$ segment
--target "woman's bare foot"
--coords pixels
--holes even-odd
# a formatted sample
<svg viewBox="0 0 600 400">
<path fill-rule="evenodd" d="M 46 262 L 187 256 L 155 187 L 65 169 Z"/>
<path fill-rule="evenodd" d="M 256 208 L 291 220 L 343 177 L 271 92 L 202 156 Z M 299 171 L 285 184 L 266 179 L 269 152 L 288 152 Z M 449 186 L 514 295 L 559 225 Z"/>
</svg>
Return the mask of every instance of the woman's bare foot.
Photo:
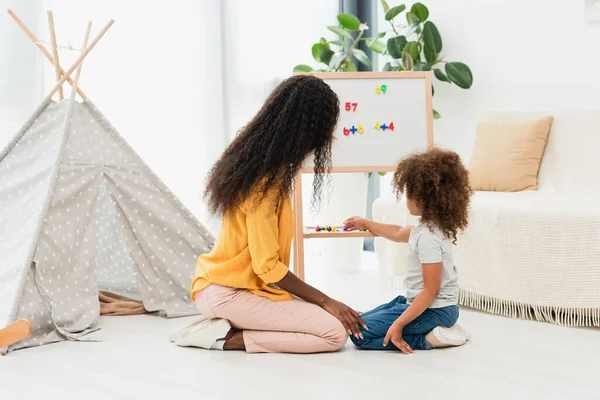
<svg viewBox="0 0 600 400">
<path fill-rule="evenodd" d="M 245 350 L 245 344 L 243 338 L 243 331 L 236 331 L 233 336 L 225 341 L 223 348 L 223 350 Z"/>
</svg>

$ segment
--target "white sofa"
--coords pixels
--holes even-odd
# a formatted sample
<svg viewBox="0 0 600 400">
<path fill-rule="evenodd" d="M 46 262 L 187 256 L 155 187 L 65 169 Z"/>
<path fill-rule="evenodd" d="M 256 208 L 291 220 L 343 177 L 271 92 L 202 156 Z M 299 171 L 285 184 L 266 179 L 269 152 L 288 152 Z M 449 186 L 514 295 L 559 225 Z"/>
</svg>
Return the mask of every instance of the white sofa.
<svg viewBox="0 0 600 400">
<path fill-rule="evenodd" d="M 469 225 L 454 250 L 454 258 L 459 271 L 460 305 L 506 316 L 536 320 L 571 326 L 600 326 L 600 109 L 577 110 L 517 111 L 487 111 L 482 114 L 480 120 L 514 122 L 553 114 L 554 119 L 538 176 L 538 190 L 512 193 L 500 192 L 476 192 L 472 200 Z M 375 244 L 382 271 L 385 275 L 402 274 L 405 250 L 401 245 L 378 239 Z M 403 224 L 406 212 L 404 205 L 389 195 L 375 201 L 373 208 L 374 219 L 383 222 Z"/>
</svg>

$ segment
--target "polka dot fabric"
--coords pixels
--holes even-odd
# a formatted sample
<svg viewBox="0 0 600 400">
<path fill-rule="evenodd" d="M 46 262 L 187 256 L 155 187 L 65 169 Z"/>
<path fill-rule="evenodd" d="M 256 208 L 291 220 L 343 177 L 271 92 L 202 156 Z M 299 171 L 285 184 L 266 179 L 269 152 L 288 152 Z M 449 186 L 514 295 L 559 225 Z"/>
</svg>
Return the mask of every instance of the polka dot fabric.
<svg viewBox="0 0 600 400">
<path fill-rule="evenodd" d="M 59 153 L 60 133 L 55 140 L 54 159 L 47 161 L 46 169 L 51 169 L 52 164 L 60 161 L 60 169 L 53 187 L 49 211 L 42 218 L 43 224 L 23 293 L 17 294 L 10 302 L 20 301 L 17 318 L 33 319 L 34 333 L 30 339 L 17 343 L 12 349 L 44 344 L 66 339 L 77 339 L 91 330 L 99 315 L 98 290 L 106 290 L 141 299 L 146 309 L 168 317 L 191 315 L 197 312 L 189 297 L 189 285 L 192 280 L 197 256 L 211 249 L 215 239 L 209 233 L 150 170 L 92 104 L 87 102 L 73 104 L 62 158 Z M 0 297 L 6 288 L 14 290 L 14 276 L 5 274 L 4 262 L 0 270 Z M 57 114 L 58 122 L 65 117 L 64 103 L 50 106 L 41 116 Z M 39 191 L 52 187 L 49 176 L 38 174 L 30 178 L 32 183 L 46 177 L 40 185 Z M 12 160 L 12 169 L 18 167 L 13 179 L 22 180 L 24 166 Z M 32 218 L 31 224 L 40 219 L 40 212 L 33 214 L 28 210 L 21 219 Z M 22 233 L 23 239 L 35 240 L 33 227 Z M 11 263 L 23 265 L 24 250 Z M 0 238 L 10 232 L 0 223 Z M 11 222 L 10 226 L 25 225 L 21 222 Z M 20 141 L 26 141 L 29 131 Z M 53 146 L 41 146 L 49 151 Z M 0 166 L 0 178 L 2 173 L 3 160 Z M 30 203 L 38 198 L 31 196 Z M 48 128 L 42 130 L 48 136 Z M 14 216 L 4 215 L 8 220 Z"/>
<path fill-rule="evenodd" d="M 5 326 L 14 320 L 14 309 L 21 296 L 20 289 L 26 276 L 31 260 L 27 260 L 34 245 L 36 233 L 39 229 L 42 222 L 40 216 L 43 212 L 44 201 L 49 197 L 53 169 L 58 162 L 59 150 L 62 134 L 61 129 L 67 104 L 51 103 L 38 117 L 24 134 L 16 136 L 18 140 L 7 147 L 0 158 L 0 326 Z"/>
</svg>

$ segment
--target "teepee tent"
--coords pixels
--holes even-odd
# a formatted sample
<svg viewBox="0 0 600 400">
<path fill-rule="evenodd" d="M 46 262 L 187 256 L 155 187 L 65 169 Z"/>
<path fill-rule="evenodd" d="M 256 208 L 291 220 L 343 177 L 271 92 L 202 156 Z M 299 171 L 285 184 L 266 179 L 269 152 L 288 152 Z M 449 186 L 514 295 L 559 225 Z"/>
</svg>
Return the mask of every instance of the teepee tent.
<svg viewBox="0 0 600 400">
<path fill-rule="evenodd" d="M 0 155 L 0 328 L 18 319 L 26 319 L 32 322 L 33 336 L 13 345 L 9 350 L 45 344 L 62 340 L 83 340 L 82 336 L 92 331 L 99 316 L 98 291 L 106 290 L 142 300 L 145 309 L 170 318 L 198 313 L 188 295 L 197 256 L 210 250 L 214 242 L 213 237 L 154 174 L 78 87 L 81 62 L 111 26 L 112 20 L 87 46 L 90 24 L 80 57 L 67 72 L 57 64 L 58 52 L 53 57 L 10 9 L 12 17 L 55 66 L 58 81 L 55 87 Z M 67 80 L 73 88 L 70 98 L 56 102 L 51 99 Z M 83 98 L 82 102 L 75 101 L 77 92 Z M 69 77 L 76 70 L 74 81 Z"/>
</svg>

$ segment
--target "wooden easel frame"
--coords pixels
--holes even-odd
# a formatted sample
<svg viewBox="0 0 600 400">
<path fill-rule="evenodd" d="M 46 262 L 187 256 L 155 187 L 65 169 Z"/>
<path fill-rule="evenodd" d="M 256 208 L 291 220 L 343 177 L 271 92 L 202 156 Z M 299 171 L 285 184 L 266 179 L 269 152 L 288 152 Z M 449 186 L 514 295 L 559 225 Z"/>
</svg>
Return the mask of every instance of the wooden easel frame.
<svg viewBox="0 0 600 400">
<path fill-rule="evenodd" d="M 305 280 L 304 257 L 304 240 L 314 238 L 344 238 L 373 237 L 373 233 L 367 232 L 309 232 L 305 230 L 303 219 L 302 192 L 302 174 L 315 172 L 312 167 L 303 167 L 295 180 L 294 199 L 295 236 L 294 245 L 294 259 L 293 271 L 300 279 Z M 337 73 L 333 72 L 317 73 L 307 73 L 325 80 L 340 79 L 423 79 L 425 84 L 427 149 L 431 149 L 434 145 L 433 124 L 432 91 L 431 72 L 407 71 L 403 72 L 361 72 Z M 348 173 L 391 172 L 395 171 L 396 165 L 384 165 L 380 166 L 355 166 L 333 167 L 330 173 Z"/>
</svg>

